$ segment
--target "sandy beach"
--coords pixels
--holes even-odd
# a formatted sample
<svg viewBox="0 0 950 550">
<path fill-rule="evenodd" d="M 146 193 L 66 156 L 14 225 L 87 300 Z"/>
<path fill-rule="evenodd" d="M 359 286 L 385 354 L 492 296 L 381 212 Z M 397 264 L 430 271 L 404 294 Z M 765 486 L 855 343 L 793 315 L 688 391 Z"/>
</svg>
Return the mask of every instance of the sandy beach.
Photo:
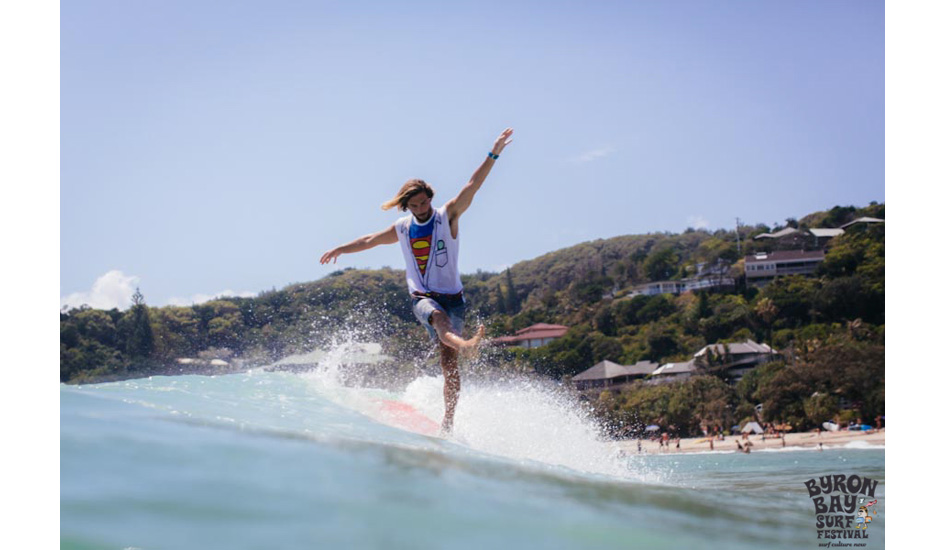
<svg viewBox="0 0 950 550">
<path fill-rule="evenodd" d="M 641 440 L 641 454 L 667 454 L 718 451 L 738 451 L 737 442 L 744 445 L 747 441 L 752 443 L 751 452 L 766 449 L 783 448 L 783 442 L 780 437 L 768 436 L 764 439 L 762 435 L 749 434 L 747 440 L 740 436 L 726 436 L 724 440 L 714 439 L 710 449 L 710 437 L 680 439 L 680 449 L 677 449 L 675 439 L 670 440 L 669 448 L 661 448 L 658 440 Z M 819 447 L 819 442 L 824 449 L 842 446 L 855 442 L 861 442 L 875 446 L 885 446 L 885 429 L 864 432 L 848 431 L 829 432 L 823 431 L 819 433 L 815 432 L 786 433 L 784 440 L 784 447 L 791 448 L 814 449 Z M 618 442 L 622 451 L 628 454 L 637 454 L 637 440 L 626 440 Z"/>
</svg>

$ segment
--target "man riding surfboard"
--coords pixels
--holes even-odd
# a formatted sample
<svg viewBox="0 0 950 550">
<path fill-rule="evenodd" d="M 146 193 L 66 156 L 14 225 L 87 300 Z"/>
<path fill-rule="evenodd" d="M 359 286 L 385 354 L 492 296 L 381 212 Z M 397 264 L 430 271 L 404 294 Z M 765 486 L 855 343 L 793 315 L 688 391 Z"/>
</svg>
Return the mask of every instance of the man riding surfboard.
<svg viewBox="0 0 950 550">
<path fill-rule="evenodd" d="M 484 335 L 484 326 L 479 326 L 474 337 L 467 339 L 462 337 L 466 305 L 458 268 L 459 232 L 459 218 L 467 209 L 505 147 L 511 143 L 512 128 L 506 128 L 495 141 L 488 155 L 456 197 L 437 209 L 432 207 L 433 188 L 421 179 L 409 179 L 394 197 L 381 206 L 385 211 L 395 207 L 410 213 L 382 231 L 366 235 L 325 252 L 320 259 L 321 264 L 335 263 L 340 255 L 363 251 L 379 245 L 399 243 L 405 259 L 407 284 L 413 300 L 413 313 L 434 340 L 439 341 L 440 361 L 444 377 L 445 416 L 440 427 L 444 433 L 451 433 L 460 389 L 458 366 L 458 352 L 473 351 Z"/>
</svg>

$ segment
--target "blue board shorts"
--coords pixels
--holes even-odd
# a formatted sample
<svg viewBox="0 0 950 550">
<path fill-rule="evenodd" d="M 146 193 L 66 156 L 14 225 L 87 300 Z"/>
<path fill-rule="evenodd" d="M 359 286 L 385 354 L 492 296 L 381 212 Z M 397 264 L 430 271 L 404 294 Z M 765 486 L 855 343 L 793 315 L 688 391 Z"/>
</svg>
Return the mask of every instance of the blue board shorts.
<svg viewBox="0 0 950 550">
<path fill-rule="evenodd" d="M 467 305 L 462 294 L 454 296 L 440 295 L 428 297 L 413 297 L 413 312 L 418 321 L 425 327 L 431 339 L 438 341 L 438 334 L 431 324 L 431 316 L 437 310 L 448 315 L 453 332 L 461 337 L 464 327 L 464 321 Z"/>
</svg>

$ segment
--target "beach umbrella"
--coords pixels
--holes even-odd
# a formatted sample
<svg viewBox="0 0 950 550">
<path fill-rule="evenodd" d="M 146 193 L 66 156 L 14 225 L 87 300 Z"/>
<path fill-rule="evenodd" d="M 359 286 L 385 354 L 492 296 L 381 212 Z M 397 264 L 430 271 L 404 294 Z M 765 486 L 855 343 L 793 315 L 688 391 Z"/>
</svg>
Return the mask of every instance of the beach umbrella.
<svg viewBox="0 0 950 550">
<path fill-rule="evenodd" d="M 645 428 L 645 431 L 657 431 L 661 428 L 657 425 L 650 425 Z"/>
<path fill-rule="evenodd" d="M 758 423 L 753 421 L 746 424 L 742 429 L 742 433 L 746 433 L 753 432 L 757 434 L 762 434 L 764 431 Z"/>
</svg>

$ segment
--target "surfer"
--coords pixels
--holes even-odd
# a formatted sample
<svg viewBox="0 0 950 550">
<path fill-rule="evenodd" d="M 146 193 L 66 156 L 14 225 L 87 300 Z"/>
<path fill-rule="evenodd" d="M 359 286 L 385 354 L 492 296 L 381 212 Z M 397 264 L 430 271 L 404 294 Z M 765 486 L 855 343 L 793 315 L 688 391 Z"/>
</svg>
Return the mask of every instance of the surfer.
<svg viewBox="0 0 950 550">
<path fill-rule="evenodd" d="M 393 198 L 381 205 L 383 210 L 397 209 L 411 212 L 382 231 L 369 234 L 325 252 L 320 259 L 321 264 L 335 263 L 340 255 L 363 251 L 379 245 L 399 243 L 406 263 L 406 277 L 413 304 L 413 313 L 432 338 L 438 342 L 444 379 L 445 415 L 441 425 L 442 433 L 451 433 L 460 387 L 458 368 L 458 353 L 472 353 L 484 335 L 484 327 L 480 325 L 472 338 L 466 339 L 462 336 L 466 306 L 457 262 L 459 245 L 459 218 L 466 211 L 505 147 L 511 143 L 512 128 L 506 128 L 496 140 L 489 153 L 457 196 L 436 209 L 430 204 L 436 191 L 422 179 L 409 179 Z"/>
</svg>

